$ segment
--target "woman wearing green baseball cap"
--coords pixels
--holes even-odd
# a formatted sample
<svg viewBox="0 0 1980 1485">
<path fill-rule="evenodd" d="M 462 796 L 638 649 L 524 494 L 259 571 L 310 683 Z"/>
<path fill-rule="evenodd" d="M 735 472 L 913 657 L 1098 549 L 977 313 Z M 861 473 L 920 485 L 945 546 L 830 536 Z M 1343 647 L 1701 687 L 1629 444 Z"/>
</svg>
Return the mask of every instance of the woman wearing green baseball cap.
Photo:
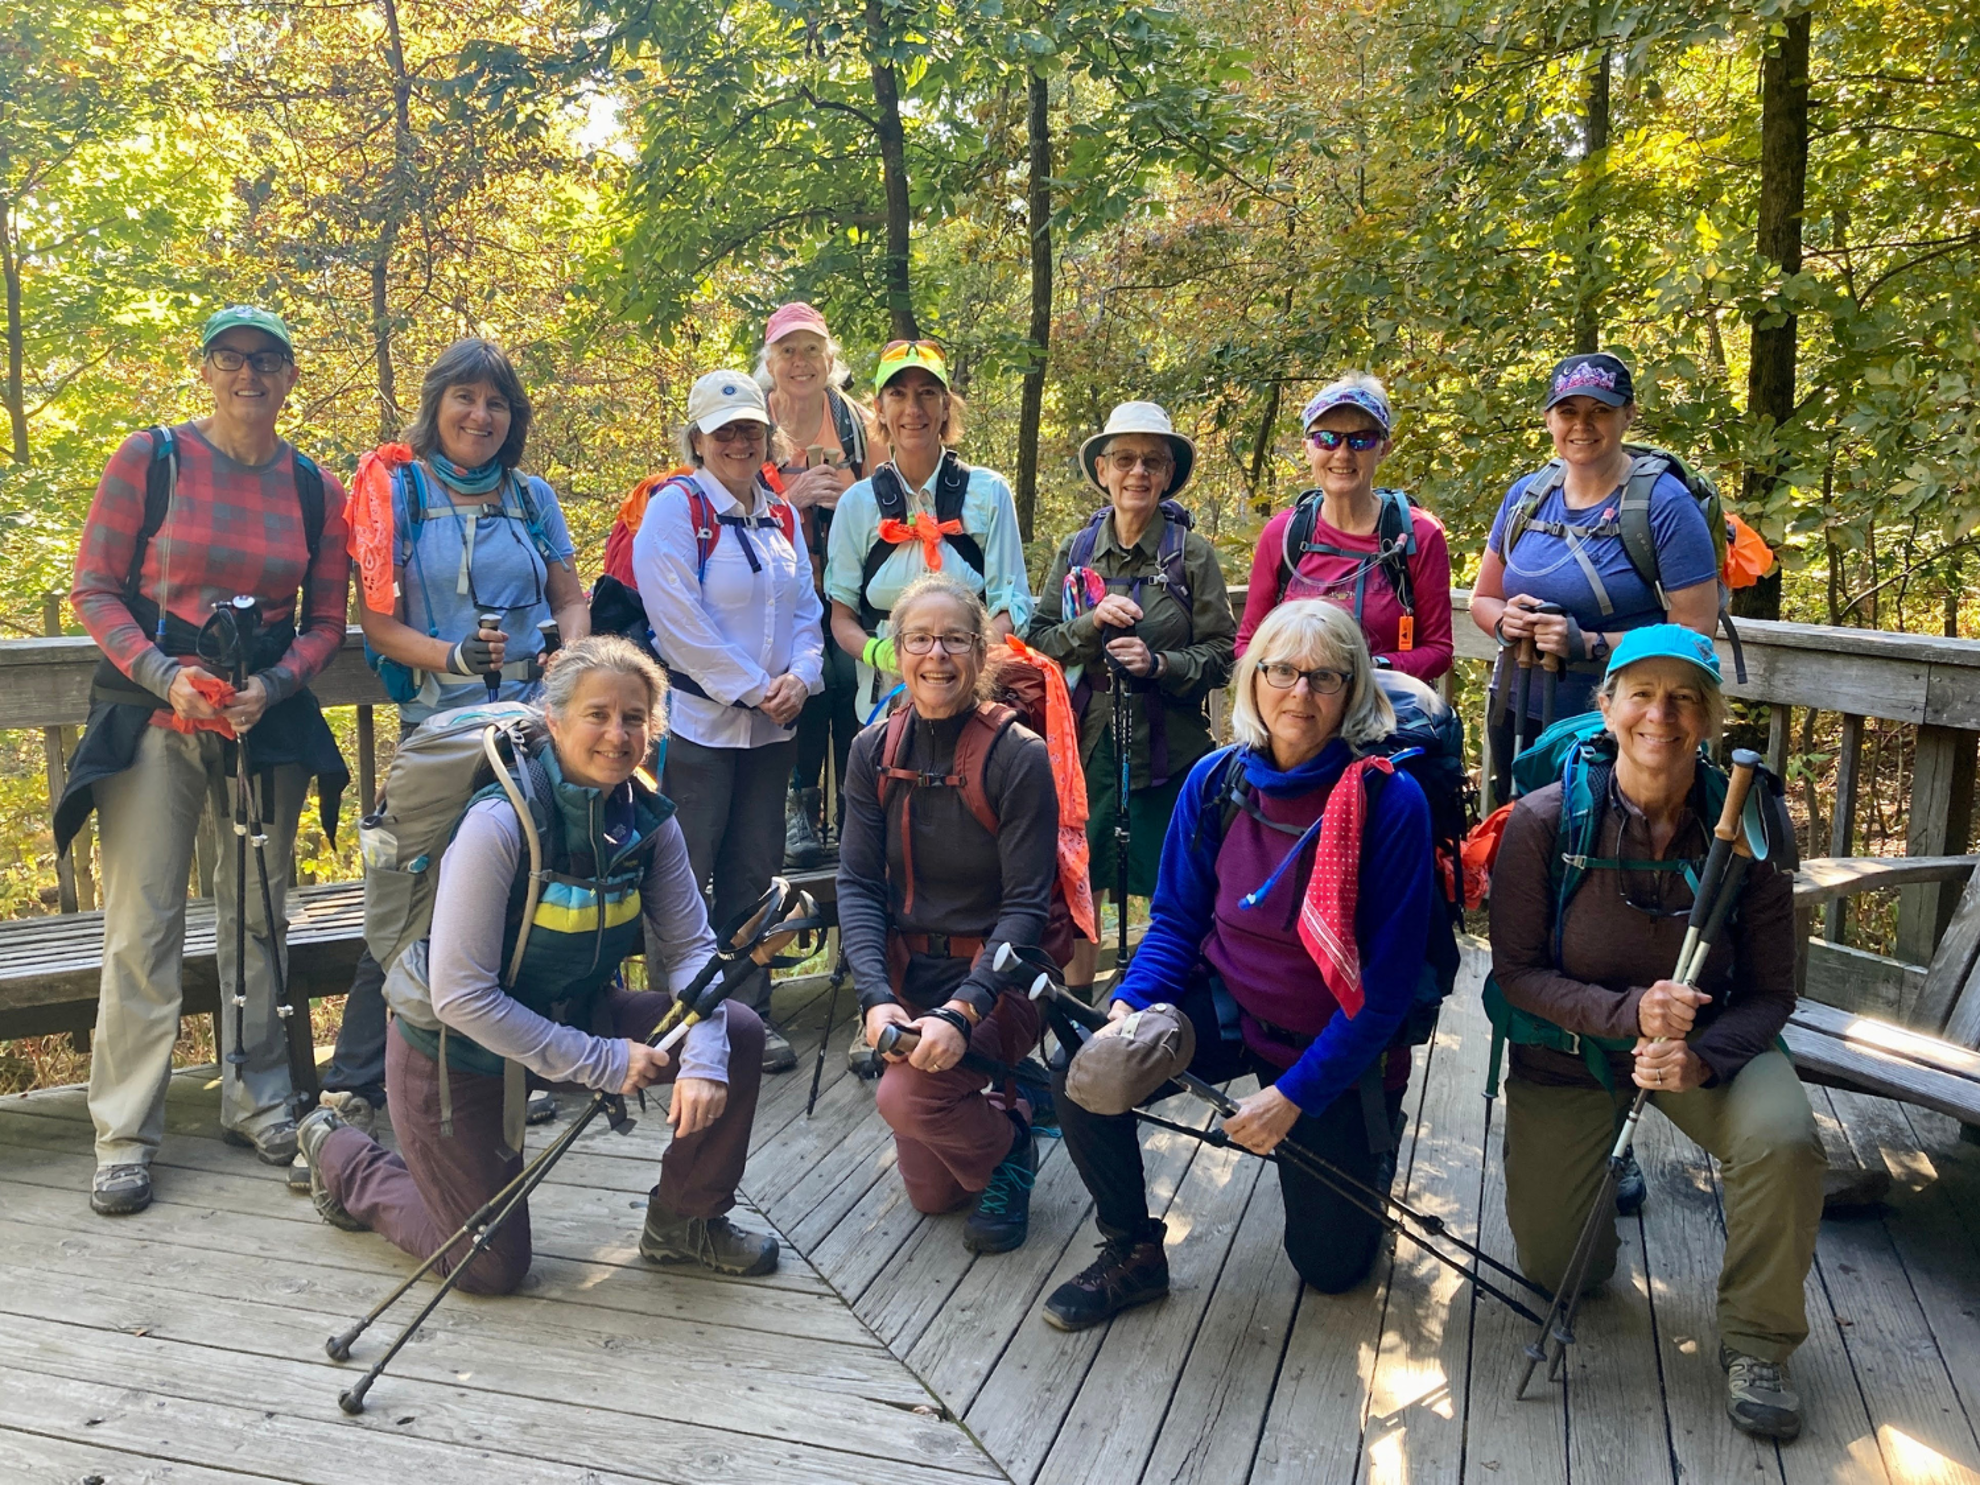
<svg viewBox="0 0 1980 1485">
<path fill-rule="evenodd" d="M 830 535 L 824 590 L 832 605 L 831 631 L 841 648 L 858 659 L 858 702 L 864 719 L 900 681 L 888 621 L 894 600 L 923 572 L 943 571 L 983 598 L 992 618 L 993 643 L 1025 630 L 1034 608 L 1013 499 L 1008 482 L 993 470 L 967 465 L 953 452 L 962 435 L 963 401 L 951 388 L 947 357 L 932 340 L 898 340 L 882 348 L 875 376 L 876 430 L 888 449 L 888 460 L 841 496 Z"/>
<path fill-rule="evenodd" d="M 1809 1332 L 1802 1301 L 1822 1206 L 1825 1158 L 1806 1095 L 1777 1039 L 1795 1003 L 1792 874 L 1774 860 L 1752 862 L 1734 913 L 1690 985 L 1672 977 L 1724 787 L 1701 753 L 1724 721 L 1719 665 L 1710 639 L 1680 624 L 1636 628 L 1619 640 L 1597 693 L 1604 729 L 1576 749 L 1562 780 L 1527 794 L 1513 807 L 1493 871 L 1489 1008 L 1511 1045 L 1505 1144 L 1506 1207 L 1522 1270 L 1551 1290 L 1562 1282 L 1583 1223 L 1601 1189 L 1618 1118 L 1640 1088 L 1672 1123 L 1721 1162 L 1727 1247 L 1718 1287 L 1719 1361 L 1728 1373 L 1727 1412 L 1743 1432 L 1783 1440 L 1796 1437 L 1802 1420 L 1786 1362 Z M 1619 1244 L 1613 1225 L 1604 1224 L 1587 1275 L 1598 1286 L 1613 1272 Z M 1565 850 L 1582 864 L 1573 884 L 1556 869 Z"/>
</svg>

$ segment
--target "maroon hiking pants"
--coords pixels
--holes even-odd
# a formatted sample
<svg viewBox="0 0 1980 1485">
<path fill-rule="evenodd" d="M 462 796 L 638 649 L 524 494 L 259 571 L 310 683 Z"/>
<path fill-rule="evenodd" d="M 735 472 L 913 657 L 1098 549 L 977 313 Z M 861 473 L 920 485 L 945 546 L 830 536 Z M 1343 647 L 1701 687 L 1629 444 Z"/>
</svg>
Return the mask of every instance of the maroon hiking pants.
<svg viewBox="0 0 1980 1485">
<path fill-rule="evenodd" d="M 400 1152 L 394 1155 L 353 1127 L 335 1130 L 319 1152 L 325 1185 L 352 1216 L 418 1259 L 427 1257 L 522 1169 L 523 1158 L 502 1144 L 504 1079 L 456 1070 L 451 1073 L 452 1136 L 440 1132 L 440 1071 L 437 1063 L 394 1031 L 387 1036 L 386 1071 L 388 1105 Z M 662 1156 L 660 1180 L 653 1194 L 678 1217 L 712 1217 L 730 1211 L 745 1163 L 762 1070 L 763 1026 L 754 1011 L 732 1000 L 726 1009 L 729 1049 L 727 1102 L 720 1118 L 700 1133 L 674 1139 Z M 470 1293 L 505 1294 L 523 1282 L 533 1256 L 526 1204 L 510 1217 L 458 1285 Z M 614 992 L 607 1005 L 621 1035 L 643 1037 L 664 1015 L 672 1000 L 659 992 Z M 435 1266 L 438 1274 L 448 1274 L 470 1247 L 466 1238 Z"/>
<path fill-rule="evenodd" d="M 992 1172 L 1013 1147 L 1012 1109 L 1028 1121 L 1029 1105 L 1020 1095 L 1021 1086 L 985 1088 L 986 1076 L 959 1066 L 937 1074 L 920 1071 L 903 1062 L 888 1063 L 876 1091 L 879 1111 L 895 1134 L 898 1169 L 914 1209 L 931 1214 L 955 1210 L 986 1188 Z M 1016 1063 L 1038 1046 L 1041 1020 L 1036 1006 L 1023 994 L 1000 994 L 991 1012 L 973 1029 L 969 1050 L 999 1062 Z"/>
</svg>

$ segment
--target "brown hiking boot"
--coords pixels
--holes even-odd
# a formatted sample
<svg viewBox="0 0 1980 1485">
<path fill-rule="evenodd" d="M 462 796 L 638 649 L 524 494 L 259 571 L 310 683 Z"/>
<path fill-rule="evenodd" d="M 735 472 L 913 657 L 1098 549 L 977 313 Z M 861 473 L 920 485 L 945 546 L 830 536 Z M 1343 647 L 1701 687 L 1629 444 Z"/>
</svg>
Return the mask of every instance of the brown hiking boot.
<svg viewBox="0 0 1980 1485">
<path fill-rule="evenodd" d="M 748 1277 L 765 1275 L 778 1268 L 779 1242 L 773 1234 L 753 1232 L 736 1226 L 725 1216 L 694 1218 L 676 1216 L 652 1198 L 638 1246 L 641 1256 L 658 1264 L 694 1263 L 721 1274 Z"/>
<path fill-rule="evenodd" d="M 1165 1297 L 1169 1291 L 1169 1277 L 1164 1244 L 1166 1225 L 1155 1221 L 1142 1239 L 1110 1238 L 1101 1244 L 1100 1258 L 1056 1289 L 1043 1306 L 1045 1321 L 1064 1331 L 1077 1331 L 1093 1326 L 1123 1310 Z"/>
</svg>

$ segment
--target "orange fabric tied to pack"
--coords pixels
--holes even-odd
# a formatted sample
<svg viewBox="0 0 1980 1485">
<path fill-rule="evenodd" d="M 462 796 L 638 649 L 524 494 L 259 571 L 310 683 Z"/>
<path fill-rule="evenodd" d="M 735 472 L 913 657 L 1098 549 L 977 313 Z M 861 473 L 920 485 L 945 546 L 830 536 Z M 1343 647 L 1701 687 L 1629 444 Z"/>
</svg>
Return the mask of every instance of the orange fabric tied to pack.
<svg viewBox="0 0 1980 1485">
<path fill-rule="evenodd" d="M 418 457 L 408 445 L 390 442 L 362 455 L 347 498 L 348 550 L 357 566 L 364 604 L 375 612 L 389 614 L 395 612 L 397 595 L 393 574 L 396 553 L 392 491 L 392 473 Z"/>
<path fill-rule="evenodd" d="M 911 522 L 886 517 L 879 522 L 878 535 L 881 540 L 897 546 L 915 539 L 921 542 L 926 570 L 937 573 L 943 567 L 942 542 L 944 536 L 962 534 L 964 528 L 959 518 L 938 522 L 926 511 L 915 514 Z"/>
<path fill-rule="evenodd" d="M 1034 650 L 1014 636 L 1009 636 L 1001 661 L 1031 667 L 1044 682 L 1046 705 L 1045 735 L 1059 807 L 1058 861 L 1060 888 L 1074 923 L 1089 941 L 1098 942 L 1097 921 L 1089 879 L 1089 848 L 1086 830 L 1088 811 L 1084 774 L 1079 755 L 1079 730 L 1061 668 L 1056 662 Z M 916 520 L 929 520 L 923 512 Z"/>
<path fill-rule="evenodd" d="M 690 468 L 684 466 L 641 479 L 622 501 L 607 539 L 602 570 L 629 588 L 637 588 L 632 565 L 632 542 L 641 525 L 652 494 L 668 481 L 679 475 L 693 473 Z"/>
<path fill-rule="evenodd" d="M 1728 511 L 1726 517 L 1731 535 L 1721 576 L 1727 587 L 1734 590 L 1752 586 L 1771 571 L 1775 563 L 1775 555 L 1755 530 L 1735 514 Z"/>
<path fill-rule="evenodd" d="M 1475 911 L 1483 906 L 1489 895 L 1491 869 L 1499 849 L 1504 830 L 1513 807 L 1511 802 L 1497 808 L 1469 832 L 1462 843 L 1461 852 L 1464 874 L 1466 911 Z"/>
</svg>

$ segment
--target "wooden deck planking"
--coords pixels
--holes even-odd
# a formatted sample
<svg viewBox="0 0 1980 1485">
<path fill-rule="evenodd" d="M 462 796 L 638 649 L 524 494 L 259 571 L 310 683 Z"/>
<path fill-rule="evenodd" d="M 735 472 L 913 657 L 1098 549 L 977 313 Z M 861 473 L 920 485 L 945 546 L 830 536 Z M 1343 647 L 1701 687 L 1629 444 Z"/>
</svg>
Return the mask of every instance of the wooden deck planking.
<svg viewBox="0 0 1980 1485">
<path fill-rule="evenodd" d="M 174 1079 L 154 1210 L 132 1223 L 101 1223 L 85 1213 L 91 1137 L 79 1091 L 0 1103 L 0 1386 L 28 1403 L 0 1424 L 0 1478 L 250 1480 L 276 1440 L 308 1439 L 308 1464 L 259 1478 L 345 1479 L 368 1444 L 348 1429 L 386 1432 L 376 1463 L 444 1485 L 460 1480 L 941 1482 L 1316 1481 L 1759 1481 L 1980 1481 L 1980 1154 L 1942 1117 L 1866 1097 L 1811 1091 L 1830 1140 L 1892 1170 L 1900 1189 L 1884 1215 L 1825 1225 L 1810 1291 L 1811 1337 L 1794 1362 L 1810 1418 L 1802 1441 L 1777 1451 L 1739 1436 L 1725 1420 L 1712 1306 L 1723 1241 L 1713 1163 L 1656 1116 L 1641 1136 L 1651 1195 L 1608 1295 L 1583 1307 L 1568 1389 L 1536 1382 L 1524 1404 L 1508 1397 L 1527 1327 L 1405 1244 L 1349 1296 L 1301 1291 L 1281 1249 L 1276 1173 L 1244 1156 L 1145 1130 L 1152 1209 L 1171 1219 L 1172 1298 L 1075 1337 L 1041 1323 L 1042 1296 L 1092 1258 L 1090 1204 L 1062 1147 L 1043 1141 L 1030 1242 L 1016 1253 L 977 1258 L 960 1246 L 960 1217 L 924 1218 L 906 1206 L 870 1086 L 844 1071 L 853 997 L 842 991 L 817 1117 L 802 1118 L 824 1012 L 822 980 L 779 991 L 779 1019 L 802 1054 L 798 1071 L 766 1080 L 744 1193 L 803 1251 L 771 1285 L 652 1271 L 632 1251 L 645 1195 L 668 1137 L 657 1102 L 630 1138 L 588 1136 L 538 1197 L 529 1301 L 453 1299 L 377 1388 L 372 1415 L 343 1420 L 333 1394 L 354 1373 L 321 1357 L 321 1337 L 382 1292 L 408 1263 L 379 1240 L 329 1231 L 273 1172 L 219 1142 L 211 1084 Z M 1487 1030 L 1467 978 L 1413 1081 L 1399 1192 L 1509 1256 L 1496 1148 L 1500 1109 L 1479 1098 Z M 662 1425 L 665 1449 L 637 1448 L 648 1417 Z M 361 1360 L 390 1336 L 385 1324 L 360 1343 Z M 1176 1099 L 1163 1112 L 1197 1119 L 1202 1111 Z M 263 1407 L 240 1406 L 244 1376 Z M 936 1398 L 970 1435 L 934 1415 Z"/>
</svg>

